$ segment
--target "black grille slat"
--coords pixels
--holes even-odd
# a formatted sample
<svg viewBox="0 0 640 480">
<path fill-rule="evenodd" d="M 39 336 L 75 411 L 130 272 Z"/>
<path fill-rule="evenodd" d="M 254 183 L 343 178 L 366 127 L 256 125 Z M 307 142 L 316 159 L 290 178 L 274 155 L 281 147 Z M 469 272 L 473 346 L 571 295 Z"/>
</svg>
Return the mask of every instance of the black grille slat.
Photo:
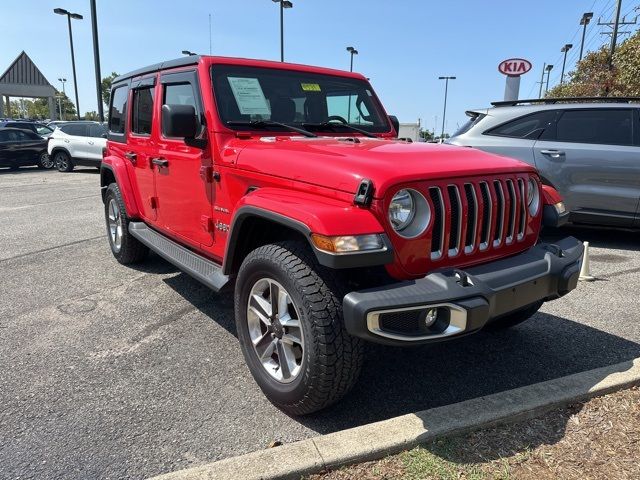
<svg viewBox="0 0 640 480">
<path fill-rule="evenodd" d="M 459 202 L 457 187 L 453 185 L 449 185 L 447 188 L 448 196 L 450 204 L 450 217 L 451 219 L 449 237 L 449 242 L 448 246 L 449 250 L 454 251 L 457 249 L 459 242 L 461 215 L 460 200 Z"/>
<path fill-rule="evenodd" d="M 496 180 L 494 183 L 494 189 L 496 194 L 497 212 L 496 222 L 496 226 L 493 239 L 495 246 L 501 242 L 502 238 L 504 221 L 505 207 L 504 193 L 502 187 L 501 182 Z"/>
<path fill-rule="evenodd" d="M 489 242 L 490 231 L 491 225 L 491 217 L 492 207 L 490 197 L 489 186 L 485 181 L 480 184 L 483 205 L 482 212 L 483 218 L 481 228 L 480 236 L 480 240 L 481 244 L 487 246 Z"/>
<path fill-rule="evenodd" d="M 434 209 L 434 220 L 432 230 L 432 234 L 431 253 L 434 254 L 441 251 L 443 220 L 443 206 L 439 188 L 433 187 L 429 189 L 429 193 Z"/>
<path fill-rule="evenodd" d="M 473 248 L 475 240 L 478 212 L 478 208 L 475 195 L 473 189 L 473 185 L 467 183 L 464 185 L 464 189 L 468 207 L 467 208 L 468 216 L 467 214 L 466 230 L 465 247 Z"/>
<path fill-rule="evenodd" d="M 390 312 L 380 314 L 379 320 L 381 329 L 388 332 L 409 335 L 414 335 L 419 334 L 420 324 L 420 318 L 421 310 L 410 310 L 406 311 Z"/>
<path fill-rule="evenodd" d="M 506 180 L 506 188 L 510 203 L 509 204 L 507 215 L 507 225 L 506 232 L 507 238 L 510 242 L 513 238 L 514 234 L 514 227 L 516 208 L 517 210 L 516 198 L 513 183 L 511 180 Z"/>
</svg>

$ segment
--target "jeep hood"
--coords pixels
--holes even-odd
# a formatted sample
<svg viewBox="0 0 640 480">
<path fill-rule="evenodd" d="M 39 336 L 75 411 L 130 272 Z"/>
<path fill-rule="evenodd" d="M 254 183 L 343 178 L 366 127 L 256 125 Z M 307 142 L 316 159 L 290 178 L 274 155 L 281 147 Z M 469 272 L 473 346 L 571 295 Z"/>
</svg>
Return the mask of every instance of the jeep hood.
<svg viewBox="0 0 640 480">
<path fill-rule="evenodd" d="M 489 175 L 503 173 L 528 171 L 535 172 L 534 168 L 522 162 L 469 148 L 438 144 L 418 143 L 409 143 L 401 141 L 356 137 L 326 137 L 312 138 L 280 136 L 246 139 L 234 139 L 229 146 L 239 152 L 236 162 L 237 168 L 339 190 L 354 194 L 361 180 L 366 177 L 374 182 L 375 198 L 382 198 L 388 189 L 398 184 L 420 180 Z"/>
</svg>

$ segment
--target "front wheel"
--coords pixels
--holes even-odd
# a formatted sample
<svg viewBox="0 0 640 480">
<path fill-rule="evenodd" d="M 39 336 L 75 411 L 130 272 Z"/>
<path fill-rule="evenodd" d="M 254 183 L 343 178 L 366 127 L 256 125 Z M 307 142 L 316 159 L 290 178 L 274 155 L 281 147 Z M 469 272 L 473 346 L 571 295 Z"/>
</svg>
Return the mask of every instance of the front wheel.
<svg viewBox="0 0 640 480">
<path fill-rule="evenodd" d="M 74 165 L 70 157 L 65 151 L 59 151 L 54 154 L 54 162 L 55 166 L 59 172 L 70 172 L 74 169 Z"/>
<path fill-rule="evenodd" d="M 358 378 L 363 359 L 363 341 L 346 333 L 342 317 L 342 300 L 344 292 L 341 281 L 329 270 L 319 265 L 305 244 L 298 242 L 283 242 L 259 247 L 245 258 L 237 276 L 234 301 L 237 332 L 243 354 L 254 379 L 271 402 L 288 413 L 296 415 L 308 414 L 324 408 L 337 401 L 349 391 Z"/>
</svg>

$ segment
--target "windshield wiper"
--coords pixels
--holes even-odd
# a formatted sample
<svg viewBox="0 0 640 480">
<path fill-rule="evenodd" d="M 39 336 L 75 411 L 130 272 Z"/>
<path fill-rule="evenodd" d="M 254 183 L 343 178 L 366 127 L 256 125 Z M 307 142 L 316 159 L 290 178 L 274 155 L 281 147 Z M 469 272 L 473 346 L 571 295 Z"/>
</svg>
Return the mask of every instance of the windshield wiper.
<svg viewBox="0 0 640 480">
<path fill-rule="evenodd" d="M 285 123 L 269 120 L 237 121 L 233 120 L 231 121 L 227 121 L 226 124 L 232 126 L 247 126 L 261 128 L 272 126 L 278 126 L 286 128 L 291 131 L 299 133 L 307 137 L 317 137 L 317 135 L 307 130 L 290 125 Z"/>
<path fill-rule="evenodd" d="M 333 129 L 333 127 L 343 127 L 352 131 L 360 133 L 370 138 L 378 138 L 370 132 L 347 123 L 339 122 L 341 123 L 327 122 L 323 122 L 321 123 L 305 123 L 301 124 L 305 127 L 322 128 L 328 128 Z"/>
</svg>

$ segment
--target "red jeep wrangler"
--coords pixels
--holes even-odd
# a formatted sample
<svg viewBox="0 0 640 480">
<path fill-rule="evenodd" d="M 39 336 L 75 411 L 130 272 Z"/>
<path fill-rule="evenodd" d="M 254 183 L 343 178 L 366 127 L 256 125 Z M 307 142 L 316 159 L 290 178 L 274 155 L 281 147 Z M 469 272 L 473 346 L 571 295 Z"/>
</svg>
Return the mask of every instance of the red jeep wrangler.
<svg viewBox="0 0 640 480">
<path fill-rule="evenodd" d="M 397 120 L 387 115 L 369 82 L 360 74 L 284 63 L 230 58 L 191 56 L 143 68 L 115 79 L 112 86 L 108 138 L 101 169 L 101 181 L 110 249 L 121 264 L 141 262 L 150 248 L 215 291 L 234 285 L 236 331 L 247 365 L 262 390 L 273 403 L 292 414 L 310 414 L 338 400 L 354 385 L 362 365 L 364 340 L 402 347 L 464 336 L 488 325 L 511 326 L 531 316 L 543 302 L 561 297 L 576 287 L 583 247 L 571 237 L 550 245 L 537 242 L 542 224 L 558 225 L 564 218 L 564 208 L 556 191 L 542 185 L 535 169 L 523 163 L 465 148 L 396 141 Z"/>
</svg>

